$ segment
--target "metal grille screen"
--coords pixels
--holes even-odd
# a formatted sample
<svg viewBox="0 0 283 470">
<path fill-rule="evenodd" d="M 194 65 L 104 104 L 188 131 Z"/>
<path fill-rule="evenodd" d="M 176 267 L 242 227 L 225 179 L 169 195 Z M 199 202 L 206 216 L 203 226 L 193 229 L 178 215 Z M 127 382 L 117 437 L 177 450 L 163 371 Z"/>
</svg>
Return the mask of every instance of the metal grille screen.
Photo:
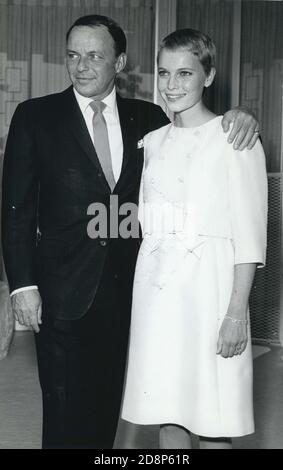
<svg viewBox="0 0 283 470">
<path fill-rule="evenodd" d="M 272 174 L 268 176 L 269 186 L 269 204 L 268 227 L 268 237 L 267 260 L 265 268 L 261 269 L 257 269 L 255 278 L 250 297 L 251 324 L 252 338 L 279 344 L 280 324 L 280 302 L 281 278 L 281 259 L 282 248 L 281 244 L 282 236 L 282 174 Z"/>
</svg>

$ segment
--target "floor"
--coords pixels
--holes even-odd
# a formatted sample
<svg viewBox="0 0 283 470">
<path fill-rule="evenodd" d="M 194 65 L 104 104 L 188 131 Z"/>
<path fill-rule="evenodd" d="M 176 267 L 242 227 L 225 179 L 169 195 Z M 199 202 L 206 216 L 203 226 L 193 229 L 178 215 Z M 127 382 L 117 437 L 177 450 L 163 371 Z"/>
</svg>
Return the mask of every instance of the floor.
<svg viewBox="0 0 283 470">
<path fill-rule="evenodd" d="M 8 356 L 0 362 L 0 449 L 36 449 L 41 447 L 41 401 L 40 390 L 37 375 L 37 370 L 33 337 L 32 332 L 18 331 L 15 335 L 13 343 Z M 275 346 L 267 347 L 255 345 L 253 349 L 254 355 L 254 394 L 256 425 L 256 433 L 250 436 L 234 439 L 233 444 L 234 449 L 283 449 L 283 349 Z M 115 445 L 116 448 L 153 449 L 158 449 L 158 426 L 137 426 L 131 425 L 121 420 L 119 424 Z M 198 445 L 197 437 L 194 437 L 194 445 Z"/>
</svg>

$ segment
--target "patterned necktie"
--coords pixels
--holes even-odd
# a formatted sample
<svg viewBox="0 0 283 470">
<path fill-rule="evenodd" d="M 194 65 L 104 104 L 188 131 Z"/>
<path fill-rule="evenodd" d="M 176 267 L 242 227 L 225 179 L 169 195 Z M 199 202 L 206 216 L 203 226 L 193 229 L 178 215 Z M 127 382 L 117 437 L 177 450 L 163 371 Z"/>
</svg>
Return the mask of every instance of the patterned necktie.
<svg viewBox="0 0 283 470">
<path fill-rule="evenodd" d="M 93 133 L 94 143 L 95 149 L 101 165 L 103 171 L 107 181 L 112 192 L 116 184 L 113 172 L 110 148 L 108 136 L 107 126 L 104 117 L 102 113 L 106 106 L 104 102 L 98 101 L 92 101 L 90 105 L 94 112 L 92 121 L 93 125 Z"/>
</svg>

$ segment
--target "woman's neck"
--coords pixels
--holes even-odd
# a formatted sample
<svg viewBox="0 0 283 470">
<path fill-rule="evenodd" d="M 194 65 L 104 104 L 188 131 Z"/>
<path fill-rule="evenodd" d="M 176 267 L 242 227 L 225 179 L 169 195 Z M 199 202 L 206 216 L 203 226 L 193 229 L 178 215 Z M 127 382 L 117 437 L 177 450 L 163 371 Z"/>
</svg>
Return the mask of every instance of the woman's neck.
<svg viewBox="0 0 283 470">
<path fill-rule="evenodd" d="M 187 128 L 200 126 L 204 124 L 216 116 L 214 113 L 207 109 L 205 105 L 201 102 L 196 105 L 181 112 L 175 113 L 175 117 L 174 122 L 177 127 L 187 127 Z"/>
</svg>

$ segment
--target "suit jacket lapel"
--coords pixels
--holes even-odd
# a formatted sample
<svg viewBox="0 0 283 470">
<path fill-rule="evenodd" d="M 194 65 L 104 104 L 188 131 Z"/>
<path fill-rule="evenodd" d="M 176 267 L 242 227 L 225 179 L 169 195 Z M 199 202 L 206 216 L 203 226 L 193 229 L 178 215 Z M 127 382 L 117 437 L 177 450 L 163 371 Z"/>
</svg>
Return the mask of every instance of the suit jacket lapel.
<svg viewBox="0 0 283 470">
<path fill-rule="evenodd" d="M 123 142 L 123 160 L 122 165 L 121 174 L 116 186 L 120 183 L 121 178 L 122 178 L 131 155 L 136 148 L 137 143 L 136 142 L 135 116 L 131 108 L 128 104 L 128 100 L 121 98 L 117 93 L 117 103 L 119 115 L 121 129 Z"/>
<path fill-rule="evenodd" d="M 108 191 L 111 191 L 107 181 L 105 177 L 97 155 L 91 139 L 83 116 L 80 110 L 73 91 L 73 87 L 71 86 L 64 92 L 63 92 L 65 100 L 64 113 L 64 118 L 71 131 L 81 148 L 102 175 L 101 180 Z M 117 103 L 123 142 L 123 159 L 120 177 L 113 191 L 116 192 L 117 187 L 121 182 L 131 155 L 136 149 L 137 141 L 136 143 L 135 115 L 128 104 L 128 100 L 121 98 L 117 93 Z"/>
<path fill-rule="evenodd" d="M 81 112 L 75 97 L 72 86 L 65 91 L 65 108 L 66 112 L 65 117 L 66 121 L 72 132 L 75 138 L 87 156 L 96 167 L 98 171 L 102 174 L 101 180 L 108 190 L 110 191 L 110 189 L 104 174 L 97 155 L 91 139 L 83 116 Z"/>
</svg>

